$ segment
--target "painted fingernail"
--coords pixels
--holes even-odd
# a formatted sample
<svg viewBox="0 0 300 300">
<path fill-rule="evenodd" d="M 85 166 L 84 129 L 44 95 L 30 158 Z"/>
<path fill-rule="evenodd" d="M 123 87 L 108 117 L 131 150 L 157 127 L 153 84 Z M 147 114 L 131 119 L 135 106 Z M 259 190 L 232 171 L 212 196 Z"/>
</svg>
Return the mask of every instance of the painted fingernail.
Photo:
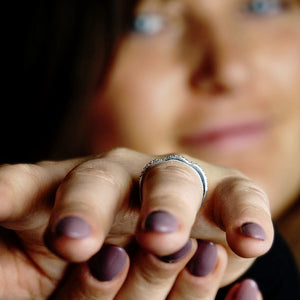
<svg viewBox="0 0 300 300">
<path fill-rule="evenodd" d="M 246 223 L 241 226 L 241 232 L 245 235 L 252 238 L 264 241 L 266 238 L 266 234 L 263 228 L 259 225 L 255 223 Z"/>
<path fill-rule="evenodd" d="M 192 246 L 192 241 L 189 239 L 188 241 L 181 249 L 174 253 L 166 256 L 158 257 L 163 261 L 169 263 L 175 263 L 179 261 L 185 257 L 190 251 Z"/>
<path fill-rule="evenodd" d="M 126 252 L 123 248 L 116 246 L 107 244 L 102 247 L 100 251 L 90 259 L 88 263 L 91 273 L 94 277 L 100 281 L 110 281 L 117 277 L 121 272 L 125 266 L 127 257 Z"/>
<path fill-rule="evenodd" d="M 87 237 L 91 234 L 91 228 L 89 224 L 81 218 L 73 216 L 69 216 L 71 217 L 62 218 L 64 219 L 60 220 L 56 227 L 56 235 L 59 236 L 65 236 L 76 239 L 79 239 Z"/>
<path fill-rule="evenodd" d="M 233 297 L 233 300 L 255 300 L 257 299 L 258 291 L 258 287 L 255 281 L 250 279 L 247 279 L 243 281 L 237 290 Z"/>
<path fill-rule="evenodd" d="M 170 233 L 175 231 L 178 227 L 178 223 L 174 216 L 169 213 L 165 211 L 155 211 L 150 214 L 146 217 L 144 225 L 144 229 L 147 231 L 154 231 L 162 233 Z"/>
<path fill-rule="evenodd" d="M 187 265 L 187 269 L 192 275 L 200 277 L 204 277 L 211 273 L 215 266 L 217 262 L 217 249 L 215 244 L 214 243 L 201 240 L 198 240 L 198 247 L 196 252 L 192 258 Z"/>
</svg>

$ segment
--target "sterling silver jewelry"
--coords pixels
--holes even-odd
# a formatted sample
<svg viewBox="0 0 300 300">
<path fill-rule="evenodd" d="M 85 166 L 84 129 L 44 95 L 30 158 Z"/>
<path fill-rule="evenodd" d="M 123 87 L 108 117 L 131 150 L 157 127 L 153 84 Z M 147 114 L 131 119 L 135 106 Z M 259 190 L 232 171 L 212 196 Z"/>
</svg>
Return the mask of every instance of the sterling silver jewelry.
<svg viewBox="0 0 300 300">
<path fill-rule="evenodd" d="M 143 181 L 146 173 L 149 169 L 159 164 L 172 160 L 178 161 L 186 164 L 191 167 L 197 172 L 200 177 L 202 183 L 203 189 L 203 191 L 202 204 L 204 200 L 208 189 L 207 178 L 204 172 L 201 167 L 197 164 L 188 160 L 184 157 L 180 155 L 174 154 L 172 154 L 167 156 L 155 159 L 146 164 L 146 166 L 144 167 L 140 176 L 139 184 L 140 186 L 140 199 L 142 199 L 141 197 L 141 193 Z"/>
</svg>

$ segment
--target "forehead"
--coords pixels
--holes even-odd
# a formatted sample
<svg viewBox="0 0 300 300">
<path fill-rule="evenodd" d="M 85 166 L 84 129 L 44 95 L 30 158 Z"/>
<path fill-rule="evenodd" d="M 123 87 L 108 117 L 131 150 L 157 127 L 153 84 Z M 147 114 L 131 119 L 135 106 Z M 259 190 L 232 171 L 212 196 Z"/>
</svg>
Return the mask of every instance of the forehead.
<svg viewBox="0 0 300 300">
<path fill-rule="evenodd" d="M 138 6 L 145 6 L 143 5 L 152 6 L 162 6 L 178 4 L 182 4 L 185 2 L 181 0 L 141 0 L 139 1 L 138 2 Z"/>
<path fill-rule="evenodd" d="M 175 19 L 179 18 L 181 21 L 192 20 L 205 20 L 210 23 L 216 23 L 225 22 L 224 18 L 228 19 L 228 18 L 232 19 L 232 14 L 237 10 L 239 11 L 241 7 L 245 2 L 254 0 L 140 0 L 137 5 L 135 13 L 161 13 L 166 15 Z M 270 0 L 273 1 L 279 1 L 277 0 Z M 289 1 L 294 1 L 292 0 L 286 0 Z"/>
<path fill-rule="evenodd" d="M 137 9 L 152 9 L 157 10 L 164 9 L 176 11 L 177 10 L 187 10 L 200 11 L 198 12 L 204 11 L 223 10 L 234 3 L 240 3 L 247 0 L 140 0 L 138 3 Z"/>
</svg>

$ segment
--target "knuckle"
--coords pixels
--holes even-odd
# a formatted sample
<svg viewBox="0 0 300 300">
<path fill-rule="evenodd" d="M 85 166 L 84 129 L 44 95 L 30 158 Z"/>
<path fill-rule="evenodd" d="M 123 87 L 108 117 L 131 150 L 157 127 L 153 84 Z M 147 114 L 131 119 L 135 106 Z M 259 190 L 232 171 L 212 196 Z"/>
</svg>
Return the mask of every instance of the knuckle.
<svg viewBox="0 0 300 300">
<path fill-rule="evenodd" d="M 41 167 L 44 168 L 50 168 L 56 165 L 57 163 L 56 161 L 46 160 L 42 161 L 37 162 L 37 164 L 36 165 Z"/>
<path fill-rule="evenodd" d="M 177 274 L 177 270 L 171 269 L 164 266 L 164 262 L 158 265 L 160 266 L 153 266 L 155 265 L 150 266 L 147 264 L 142 264 L 140 271 L 138 274 L 142 280 L 142 281 L 147 282 L 147 283 L 157 287 L 161 286 L 165 283 L 173 278 Z"/>
<path fill-rule="evenodd" d="M 119 189 L 123 188 L 123 180 L 124 176 L 128 176 L 127 172 L 120 165 L 104 160 L 93 160 L 82 164 L 77 167 L 70 172 L 65 179 L 65 181 L 70 181 L 77 180 L 84 181 L 88 180 L 90 182 L 101 182 Z"/>
<path fill-rule="evenodd" d="M 22 189 L 30 184 L 30 186 L 35 185 L 33 186 L 38 186 L 41 180 L 44 175 L 42 170 L 39 166 L 32 164 L 17 164 L 13 165 L 8 165 L 3 168 L 1 173 L 0 180 L 1 184 L 22 191 Z"/>
<path fill-rule="evenodd" d="M 132 155 L 133 151 L 129 149 L 122 147 L 117 147 L 119 148 L 115 148 L 103 154 L 100 154 L 102 155 L 98 157 L 101 158 L 105 158 L 113 161 L 117 161 L 121 159 L 122 158 L 127 157 L 131 155 Z"/>
<path fill-rule="evenodd" d="M 247 179 L 239 177 L 233 176 L 229 176 L 231 177 L 226 177 L 217 187 L 217 192 L 223 194 L 233 196 L 238 196 L 242 194 L 247 194 L 251 193 L 256 194 L 263 195 L 264 192 L 253 182 Z"/>
<path fill-rule="evenodd" d="M 188 183 L 193 184 L 198 184 L 199 178 L 199 177 L 191 167 L 182 163 L 173 161 L 169 161 L 169 162 L 159 164 L 150 168 L 146 175 L 148 179 L 158 176 L 164 176 L 169 179 L 180 180 L 180 182 Z"/>
<path fill-rule="evenodd" d="M 231 199 L 239 199 L 235 207 L 240 210 L 240 213 L 247 215 L 248 212 L 253 212 L 257 211 L 258 213 L 264 211 L 270 215 L 270 208 L 268 196 L 265 192 L 259 185 L 252 181 L 246 178 L 236 177 L 227 177 L 217 186 L 216 191 L 217 195 L 219 195 L 224 199 L 231 201 Z M 225 206 L 226 201 L 224 201 Z"/>
<path fill-rule="evenodd" d="M 17 215 L 21 211 L 25 209 L 24 203 L 29 199 L 31 204 L 33 200 L 38 199 L 39 192 L 43 191 L 43 187 L 41 183 L 44 175 L 42 171 L 39 167 L 35 165 L 25 164 L 16 164 L 14 165 L 8 165 L 4 167 L 0 170 L 0 187 L 1 199 L 4 199 L 1 212 L 4 219 L 12 217 Z"/>
</svg>

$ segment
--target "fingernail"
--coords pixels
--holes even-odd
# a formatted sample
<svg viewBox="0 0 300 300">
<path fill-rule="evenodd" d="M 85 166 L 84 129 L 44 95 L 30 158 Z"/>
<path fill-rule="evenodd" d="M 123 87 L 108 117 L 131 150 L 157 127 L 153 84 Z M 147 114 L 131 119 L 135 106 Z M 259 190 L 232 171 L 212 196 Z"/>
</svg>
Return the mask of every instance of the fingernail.
<svg viewBox="0 0 300 300">
<path fill-rule="evenodd" d="M 237 290 L 233 297 L 233 300 L 255 300 L 257 299 L 258 291 L 258 287 L 255 281 L 250 279 L 247 279 L 243 281 Z"/>
<path fill-rule="evenodd" d="M 100 251 L 90 259 L 88 263 L 91 273 L 94 277 L 100 281 L 111 281 L 120 274 L 124 267 L 126 262 L 127 257 L 126 252 L 123 248 L 116 246 L 107 244 L 102 247 Z"/>
<path fill-rule="evenodd" d="M 84 238 L 90 235 L 91 233 L 91 228 L 89 224 L 85 221 L 78 217 L 72 216 L 64 218 L 60 220 L 56 227 L 56 235 L 59 236 L 66 236 L 71 238 L 78 239 Z"/>
<path fill-rule="evenodd" d="M 265 241 L 264 240 L 266 239 L 266 234 L 263 228 L 259 225 L 255 223 L 246 223 L 241 226 L 241 232 L 245 235 L 252 238 Z"/>
<path fill-rule="evenodd" d="M 155 211 L 150 214 L 146 217 L 144 225 L 144 229 L 147 231 L 154 231 L 162 233 L 170 233 L 175 231 L 178 227 L 178 225 L 177 221 L 174 216 L 169 213 L 165 211 Z"/>
<path fill-rule="evenodd" d="M 158 257 L 163 261 L 169 263 L 175 263 L 179 261 L 183 258 L 190 252 L 192 245 L 192 241 L 189 239 L 188 241 L 181 249 L 174 253 L 166 256 Z"/>
<path fill-rule="evenodd" d="M 214 243 L 201 240 L 198 240 L 198 247 L 196 252 L 192 258 L 187 265 L 187 269 L 192 275 L 200 277 L 204 277 L 211 273 L 215 266 L 217 261 L 217 249 L 215 244 Z"/>
</svg>

